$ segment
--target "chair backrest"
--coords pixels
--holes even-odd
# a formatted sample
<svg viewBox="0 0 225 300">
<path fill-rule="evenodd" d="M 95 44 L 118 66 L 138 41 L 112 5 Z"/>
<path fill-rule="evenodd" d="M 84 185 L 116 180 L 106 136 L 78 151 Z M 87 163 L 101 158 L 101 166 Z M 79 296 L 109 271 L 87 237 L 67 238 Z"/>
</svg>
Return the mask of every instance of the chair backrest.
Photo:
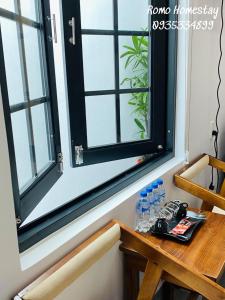
<svg viewBox="0 0 225 300">
<path fill-rule="evenodd" d="M 202 207 L 203 210 L 207 210 L 212 211 L 213 207 L 216 206 L 224 210 L 225 210 L 225 180 L 222 186 L 220 193 L 215 193 L 212 191 L 203 187 L 191 180 L 208 166 L 210 166 L 220 171 L 225 172 L 225 162 L 224 162 L 206 154 L 203 154 L 180 170 L 179 172 L 175 174 L 174 179 L 175 185 L 180 188 L 193 195 L 200 198 L 204 201 Z"/>
<path fill-rule="evenodd" d="M 215 300 L 225 299 L 225 290 L 221 287 L 196 271 L 191 269 L 169 254 L 157 247 L 148 240 L 125 225 L 117 221 L 112 221 L 107 225 L 96 233 L 52 267 L 17 295 L 13 300 L 52 300 L 71 284 L 83 273 L 99 259 L 120 240 L 141 254 L 148 258 L 148 262 L 138 298 L 138 300 L 152 300 L 162 275 L 164 271 L 171 275 L 208 299 Z"/>
<path fill-rule="evenodd" d="M 99 231 L 79 247 L 70 253 L 60 261 L 52 268 L 45 273 L 33 283 L 20 293 L 19 294 L 20 298 L 26 300 L 48 300 L 53 299 L 72 283 L 83 273 L 87 270 L 107 252 L 120 240 L 120 228 L 119 224 L 115 224 L 109 227 L 107 226 L 103 229 Z"/>
</svg>

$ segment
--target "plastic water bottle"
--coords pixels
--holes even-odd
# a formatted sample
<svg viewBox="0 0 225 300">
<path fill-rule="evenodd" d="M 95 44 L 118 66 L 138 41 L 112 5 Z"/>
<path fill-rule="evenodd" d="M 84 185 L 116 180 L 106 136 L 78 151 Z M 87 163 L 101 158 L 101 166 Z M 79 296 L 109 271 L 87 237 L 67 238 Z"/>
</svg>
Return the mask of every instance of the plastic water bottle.
<svg viewBox="0 0 225 300">
<path fill-rule="evenodd" d="M 166 195 L 165 190 L 164 183 L 163 179 L 159 178 L 157 181 L 158 187 L 158 191 L 160 199 L 160 204 L 161 208 L 163 207 L 166 201 Z"/>
<path fill-rule="evenodd" d="M 155 184 L 154 182 L 152 186 L 153 190 L 153 194 L 154 204 L 155 215 L 157 218 L 160 210 L 160 199 L 158 189 L 158 185 L 155 181 Z"/>
<path fill-rule="evenodd" d="M 140 194 L 140 198 L 137 202 L 136 207 L 136 230 L 140 232 L 145 232 L 149 231 L 150 227 L 149 216 L 149 203 L 147 197 L 147 193 L 146 191 L 142 191 Z"/>
<path fill-rule="evenodd" d="M 153 202 L 153 189 L 151 185 L 150 186 L 146 188 L 147 197 L 149 204 Z"/>
<path fill-rule="evenodd" d="M 154 205 L 155 205 L 153 193 L 153 189 L 152 186 L 150 186 L 146 188 L 147 196 L 149 204 L 149 218 L 150 226 L 153 226 L 155 224 L 156 218 L 155 213 L 155 209 Z"/>
</svg>

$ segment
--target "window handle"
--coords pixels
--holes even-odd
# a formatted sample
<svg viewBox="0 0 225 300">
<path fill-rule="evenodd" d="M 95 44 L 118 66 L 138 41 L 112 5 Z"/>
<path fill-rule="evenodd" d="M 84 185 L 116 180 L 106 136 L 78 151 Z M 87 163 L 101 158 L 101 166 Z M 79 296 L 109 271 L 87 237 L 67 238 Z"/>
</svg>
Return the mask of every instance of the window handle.
<svg viewBox="0 0 225 300">
<path fill-rule="evenodd" d="M 72 19 L 69 20 L 69 26 L 73 27 L 72 28 L 72 37 L 69 38 L 69 42 L 73 45 L 77 44 L 76 43 L 75 28 L 75 19 L 73 16 Z"/>
</svg>

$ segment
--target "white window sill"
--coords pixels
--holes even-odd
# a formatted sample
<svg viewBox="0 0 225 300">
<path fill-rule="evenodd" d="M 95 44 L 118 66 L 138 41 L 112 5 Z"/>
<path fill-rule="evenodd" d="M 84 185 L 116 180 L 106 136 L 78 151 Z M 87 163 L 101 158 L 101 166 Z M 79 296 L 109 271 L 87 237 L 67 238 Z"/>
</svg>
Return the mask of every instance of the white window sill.
<svg viewBox="0 0 225 300">
<path fill-rule="evenodd" d="M 72 222 L 52 234 L 24 252 L 20 255 L 21 269 L 26 270 L 32 267 L 51 254 L 59 248 L 78 236 L 80 233 L 92 225 L 111 211 L 126 201 L 150 183 L 158 178 L 163 176 L 170 171 L 174 171 L 180 167 L 184 162 L 184 158 L 173 158 L 140 179 L 123 190 L 119 192 Z"/>
</svg>

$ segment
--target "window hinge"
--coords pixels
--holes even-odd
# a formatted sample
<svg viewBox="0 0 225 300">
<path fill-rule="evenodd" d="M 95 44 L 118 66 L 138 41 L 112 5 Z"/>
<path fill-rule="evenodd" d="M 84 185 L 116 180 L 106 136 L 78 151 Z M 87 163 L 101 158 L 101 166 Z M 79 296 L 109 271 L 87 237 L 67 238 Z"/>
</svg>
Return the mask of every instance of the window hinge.
<svg viewBox="0 0 225 300">
<path fill-rule="evenodd" d="M 52 38 L 51 36 L 48 36 L 48 38 L 51 42 L 53 40 L 56 44 L 57 42 L 57 33 L 56 22 L 56 18 L 55 14 L 52 14 L 52 18 L 51 16 L 47 16 L 47 20 L 51 22 L 52 22 L 53 34 Z"/>
<path fill-rule="evenodd" d="M 75 146 L 75 161 L 76 165 L 80 165 L 83 164 L 83 146 L 81 145 L 79 146 Z"/>
<path fill-rule="evenodd" d="M 59 172 L 62 173 L 63 171 L 63 154 L 62 153 L 58 153 L 57 158 L 57 162 L 59 165 Z"/>
</svg>

